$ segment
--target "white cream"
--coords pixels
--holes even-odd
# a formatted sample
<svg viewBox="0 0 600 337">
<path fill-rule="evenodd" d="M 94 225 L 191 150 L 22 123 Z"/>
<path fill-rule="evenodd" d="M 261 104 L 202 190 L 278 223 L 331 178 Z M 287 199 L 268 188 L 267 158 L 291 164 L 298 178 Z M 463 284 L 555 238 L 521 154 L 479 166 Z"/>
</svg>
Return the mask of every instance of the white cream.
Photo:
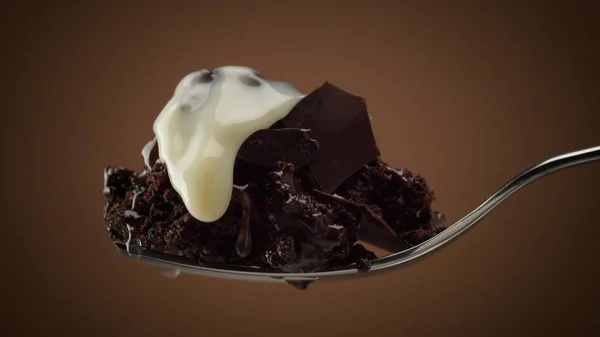
<svg viewBox="0 0 600 337">
<path fill-rule="evenodd" d="M 178 192 L 191 215 L 200 221 L 211 222 L 218 220 L 227 210 L 232 195 L 234 162 L 240 146 L 252 133 L 270 126 L 287 115 L 303 96 L 298 90 L 288 83 L 268 80 L 258 76 L 255 70 L 249 68 L 234 66 L 228 66 L 215 69 L 198 71 L 185 76 L 176 88 L 174 95 L 161 112 L 154 123 L 154 131 L 158 143 L 160 159 L 166 164 L 170 180 L 174 188 Z"/>
</svg>

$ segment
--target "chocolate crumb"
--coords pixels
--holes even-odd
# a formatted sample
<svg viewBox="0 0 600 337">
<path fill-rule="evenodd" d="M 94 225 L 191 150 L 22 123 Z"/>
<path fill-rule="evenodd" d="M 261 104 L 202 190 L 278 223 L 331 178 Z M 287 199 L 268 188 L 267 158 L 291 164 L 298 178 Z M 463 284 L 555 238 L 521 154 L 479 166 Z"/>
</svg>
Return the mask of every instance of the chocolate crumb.
<svg viewBox="0 0 600 337">
<path fill-rule="evenodd" d="M 310 284 L 315 281 L 287 281 L 287 283 L 291 285 L 300 290 L 306 290 L 309 284 Z"/>
</svg>

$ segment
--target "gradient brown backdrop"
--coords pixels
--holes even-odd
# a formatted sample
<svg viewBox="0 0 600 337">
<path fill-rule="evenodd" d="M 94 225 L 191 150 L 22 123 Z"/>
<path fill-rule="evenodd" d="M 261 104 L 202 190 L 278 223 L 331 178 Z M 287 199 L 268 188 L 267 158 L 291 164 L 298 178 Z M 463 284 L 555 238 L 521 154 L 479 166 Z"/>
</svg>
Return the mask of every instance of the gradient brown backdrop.
<svg viewBox="0 0 600 337">
<path fill-rule="evenodd" d="M 367 98 L 379 146 L 388 162 L 422 173 L 437 193 L 436 207 L 452 222 L 463 216 L 519 171 L 552 155 L 600 144 L 600 54 L 592 49 L 598 42 L 598 9 L 588 5 L 448 5 L 444 2 L 356 1 L 357 6 L 323 1 L 298 5 L 271 5 L 261 2 L 146 1 L 99 1 L 82 4 L 3 1 L 0 6 L 3 79 L 3 183 L 8 186 L 2 195 L 2 315 L 2 336 L 551 336 L 593 336 L 600 332 L 600 292 L 597 286 L 600 165 L 592 164 L 556 173 L 514 195 L 469 233 L 450 246 L 397 273 L 353 281 L 315 283 L 304 293 L 289 286 L 233 282 L 185 275 L 174 280 L 163 277 L 155 268 L 118 256 L 107 237 L 102 219 L 102 169 L 107 164 L 141 168 L 140 148 L 151 138 L 151 124 L 181 77 L 194 69 L 230 64 L 250 65 L 271 77 L 288 80 L 307 92 L 326 80 Z"/>
</svg>

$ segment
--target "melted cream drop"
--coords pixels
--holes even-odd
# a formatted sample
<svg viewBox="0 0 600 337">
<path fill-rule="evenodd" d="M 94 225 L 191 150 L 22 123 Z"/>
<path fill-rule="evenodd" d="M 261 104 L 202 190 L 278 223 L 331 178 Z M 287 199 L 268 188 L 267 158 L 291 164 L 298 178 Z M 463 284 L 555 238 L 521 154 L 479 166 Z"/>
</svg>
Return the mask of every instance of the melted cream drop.
<svg viewBox="0 0 600 337">
<path fill-rule="evenodd" d="M 227 210 L 232 194 L 234 161 L 241 145 L 251 134 L 261 129 L 265 129 L 286 116 L 304 95 L 288 83 L 268 80 L 261 77 L 251 68 L 228 66 L 215 69 L 214 71 L 204 70 L 192 73 L 184 77 L 177 87 L 173 96 L 159 115 L 154 124 L 154 131 L 158 143 L 160 159 L 165 162 L 172 185 L 179 194 L 191 215 L 200 221 L 211 222 L 218 220 Z"/>
</svg>

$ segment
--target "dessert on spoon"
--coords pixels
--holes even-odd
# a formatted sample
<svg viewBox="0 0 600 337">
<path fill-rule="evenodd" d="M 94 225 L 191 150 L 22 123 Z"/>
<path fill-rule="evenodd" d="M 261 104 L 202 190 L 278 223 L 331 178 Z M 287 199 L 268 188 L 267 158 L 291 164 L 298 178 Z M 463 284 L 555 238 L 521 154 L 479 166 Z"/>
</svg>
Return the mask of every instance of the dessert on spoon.
<svg viewBox="0 0 600 337">
<path fill-rule="evenodd" d="M 327 82 L 307 95 L 301 93 L 288 83 L 266 79 L 251 68 L 228 66 L 194 72 L 184 77 L 154 123 L 155 138 L 143 148 L 144 169 L 139 172 L 121 167 L 105 168 L 105 218 L 110 236 L 122 253 L 156 264 L 189 272 L 229 277 L 293 282 L 297 287 L 305 287 L 307 282 L 328 276 L 345 275 L 388 267 L 424 254 L 457 235 L 488 212 L 496 204 L 481 205 L 477 214 L 464 217 L 461 229 L 455 225 L 445 231 L 442 215 L 432 209 L 433 194 L 424 178 L 407 170 L 390 167 L 382 160 L 373 135 L 365 100 Z M 554 165 L 543 169 L 555 169 L 597 159 L 598 148 Z M 494 200 L 498 202 L 531 180 L 518 180 Z M 378 258 L 358 241 L 365 242 L 394 254 Z M 538 169 L 535 178 L 548 172 Z"/>
<path fill-rule="evenodd" d="M 405 170 L 392 168 L 382 161 L 372 131 L 365 101 L 327 82 L 305 96 L 288 83 L 269 80 L 250 68 L 230 66 L 194 72 L 184 77 L 154 123 L 155 138 L 143 148 L 144 168 L 141 172 L 113 167 L 105 169 L 106 220 L 111 238 L 119 242 L 197 260 L 199 264 L 219 263 L 269 268 L 289 272 L 313 272 L 351 264 L 366 270 L 375 255 L 358 243 L 359 239 L 391 251 L 399 251 L 424 241 L 442 230 L 441 215 L 431 209 L 433 194 L 422 177 Z"/>
</svg>

